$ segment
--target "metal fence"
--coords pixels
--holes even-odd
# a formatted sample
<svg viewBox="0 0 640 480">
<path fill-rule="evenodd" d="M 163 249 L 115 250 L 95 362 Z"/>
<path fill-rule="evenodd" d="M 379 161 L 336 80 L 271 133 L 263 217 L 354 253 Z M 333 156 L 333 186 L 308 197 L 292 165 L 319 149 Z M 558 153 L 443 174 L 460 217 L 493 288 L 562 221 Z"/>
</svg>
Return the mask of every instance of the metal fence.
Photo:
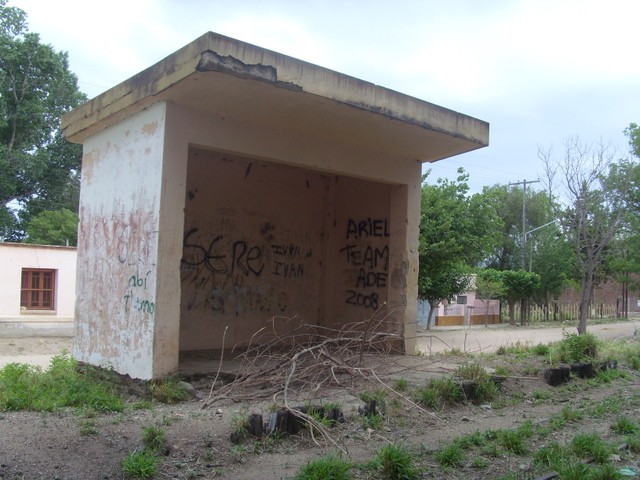
<svg viewBox="0 0 640 480">
<path fill-rule="evenodd" d="M 579 305 L 576 303 L 572 304 L 558 304 L 534 305 L 529 307 L 529 311 L 528 320 L 534 322 L 576 320 L 579 318 Z M 616 305 L 602 303 L 597 305 L 590 305 L 588 318 L 614 318 L 618 316 L 617 307 Z M 520 305 L 516 305 L 515 314 L 516 319 L 522 318 L 520 311 Z M 503 321 L 507 319 L 508 311 L 503 307 L 502 314 Z"/>
</svg>

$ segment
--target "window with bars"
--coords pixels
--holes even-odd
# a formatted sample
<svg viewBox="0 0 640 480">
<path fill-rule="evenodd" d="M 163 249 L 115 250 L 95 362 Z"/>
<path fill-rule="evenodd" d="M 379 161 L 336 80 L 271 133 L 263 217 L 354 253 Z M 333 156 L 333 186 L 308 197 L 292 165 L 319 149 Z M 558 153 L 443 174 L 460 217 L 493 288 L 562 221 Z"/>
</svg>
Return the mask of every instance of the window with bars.
<svg viewBox="0 0 640 480">
<path fill-rule="evenodd" d="M 30 310 L 55 310 L 55 298 L 56 270 L 50 269 L 22 269 L 21 296 L 21 307 Z"/>
</svg>

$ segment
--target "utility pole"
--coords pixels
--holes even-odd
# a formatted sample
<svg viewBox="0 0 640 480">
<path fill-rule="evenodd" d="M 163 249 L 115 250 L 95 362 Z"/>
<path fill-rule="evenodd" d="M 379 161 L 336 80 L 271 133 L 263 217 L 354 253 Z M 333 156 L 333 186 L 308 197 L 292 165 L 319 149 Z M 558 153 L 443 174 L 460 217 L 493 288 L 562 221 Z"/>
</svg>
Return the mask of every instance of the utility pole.
<svg viewBox="0 0 640 480">
<path fill-rule="evenodd" d="M 521 181 L 507 184 L 510 186 L 519 185 L 523 185 L 523 195 L 522 218 L 522 239 L 521 262 L 521 268 L 525 271 L 526 260 L 525 262 L 526 242 L 526 196 L 527 184 L 538 183 L 541 181 L 539 180 L 530 181 L 526 180 Z"/>
</svg>

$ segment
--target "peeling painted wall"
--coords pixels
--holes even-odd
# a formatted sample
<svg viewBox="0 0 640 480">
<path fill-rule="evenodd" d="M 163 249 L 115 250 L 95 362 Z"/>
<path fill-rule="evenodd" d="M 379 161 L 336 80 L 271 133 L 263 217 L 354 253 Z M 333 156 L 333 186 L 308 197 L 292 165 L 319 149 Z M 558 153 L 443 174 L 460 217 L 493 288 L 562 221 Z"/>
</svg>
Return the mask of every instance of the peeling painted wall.
<svg viewBox="0 0 640 480">
<path fill-rule="evenodd" d="M 76 332 L 73 351 L 77 359 L 99 365 L 109 364 L 119 372 L 142 378 L 151 378 L 153 364 L 154 323 L 158 308 L 156 294 L 156 269 L 158 249 L 160 196 L 162 181 L 165 122 L 165 104 L 157 104 L 92 137 L 84 144 L 77 273 Z"/>
</svg>

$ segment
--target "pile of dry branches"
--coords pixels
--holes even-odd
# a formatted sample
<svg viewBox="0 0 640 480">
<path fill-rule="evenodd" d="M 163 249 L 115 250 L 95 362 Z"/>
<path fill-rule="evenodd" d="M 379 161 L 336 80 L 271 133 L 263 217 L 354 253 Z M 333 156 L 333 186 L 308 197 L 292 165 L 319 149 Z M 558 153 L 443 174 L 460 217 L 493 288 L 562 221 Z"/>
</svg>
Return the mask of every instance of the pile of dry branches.
<svg viewBox="0 0 640 480">
<path fill-rule="evenodd" d="M 339 386 L 353 385 L 355 378 L 370 378 L 374 372 L 364 366 L 365 354 L 386 355 L 400 344 L 402 337 L 398 330 L 398 325 L 391 318 L 389 309 L 383 314 L 379 311 L 366 321 L 343 325 L 339 329 L 302 323 L 286 334 L 278 334 L 275 328 L 264 328 L 253 335 L 249 347 L 233 359 L 241 363 L 234 381 L 222 384 L 218 381 L 220 366 L 208 397 L 203 404 L 203 409 L 221 399 L 244 401 L 271 398 L 287 407 L 292 395 L 299 399 L 312 399 L 324 388 L 330 385 Z M 221 356 L 220 367 L 224 360 Z"/>
</svg>

